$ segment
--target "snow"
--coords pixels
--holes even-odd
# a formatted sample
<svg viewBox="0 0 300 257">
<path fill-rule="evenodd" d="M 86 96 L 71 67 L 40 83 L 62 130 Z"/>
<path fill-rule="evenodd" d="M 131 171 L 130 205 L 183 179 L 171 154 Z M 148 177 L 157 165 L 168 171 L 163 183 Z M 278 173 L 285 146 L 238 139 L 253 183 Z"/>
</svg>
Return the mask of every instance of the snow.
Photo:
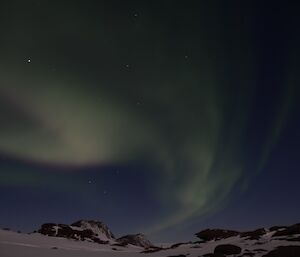
<svg viewBox="0 0 300 257">
<path fill-rule="evenodd" d="M 111 244 L 105 245 L 83 241 L 79 241 L 62 238 L 52 237 L 45 236 L 37 233 L 33 234 L 23 234 L 4 230 L 0 230 L 0 256 L 3 257 L 83 257 L 105 257 L 139 257 L 143 256 L 156 257 L 165 257 L 175 255 L 184 254 L 190 257 L 202 256 L 204 254 L 213 252 L 215 247 L 220 244 L 233 244 L 239 246 L 243 249 L 242 255 L 246 248 L 251 251 L 258 249 L 266 250 L 263 252 L 256 252 L 256 257 L 260 257 L 278 246 L 291 245 L 300 245 L 300 242 L 291 242 L 283 240 L 277 240 L 272 237 L 273 232 L 269 232 L 259 240 L 248 240 L 237 236 L 221 240 L 197 244 L 190 243 L 181 245 L 174 249 L 169 249 L 147 254 L 141 253 L 144 249 L 140 247 L 132 246 L 125 247 L 115 246 Z"/>
</svg>

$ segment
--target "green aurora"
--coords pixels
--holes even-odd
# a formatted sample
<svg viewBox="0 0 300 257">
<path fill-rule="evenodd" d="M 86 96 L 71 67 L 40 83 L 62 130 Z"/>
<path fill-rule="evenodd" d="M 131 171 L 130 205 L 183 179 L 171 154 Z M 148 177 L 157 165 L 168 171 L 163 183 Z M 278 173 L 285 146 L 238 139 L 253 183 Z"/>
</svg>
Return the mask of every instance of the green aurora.
<svg viewBox="0 0 300 257">
<path fill-rule="evenodd" d="M 31 22 L 10 24 L 10 30 L 16 31 L 14 35 L 7 34 L 2 46 L 3 57 L 0 62 L 0 115 L 2 123 L 0 130 L 0 152 L 11 158 L 46 165 L 62 166 L 78 168 L 93 165 L 123 165 L 141 161 L 150 162 L 159 178 L 152 186 L 156 196 L 165 208 L 164 215 L 158 223 L 148 228 L 150 232 L 155 232 L 214 211 L 222 207 L 235 185 L 240 181 L 246 185 L 249 179 L 262 169 L 273 147 L 278 139 L 292 105 L 295 76 L 293 60 L 289 61 L 290 73 L 285 80 L 286 85 L 279 100 L 280 104 L 274 111 L 263 146 L 259 151 L 260 161 L 251 175 L 245 173 L 244 151 L 250 122 L 248 118 L 253 112 L 256 91 L 255 78 L 255 48 L 251 41 L 251 35 L 242 29 L 237 35 L 229 25 L 212 24 L 212 31 L 232 34 L 230 39 L 221 35 L 213 40 L 209 29 L 200 27 L 197 34 L 188 39 L 189 44 L 183 45 L 179 56 L 172 57 L 172 41 L 168 37 L 168 22 L 155 30 L 150 30 L 150 38 L 160 37 L 159 44 L 152 38 L 148 43 L 146 19 L 143 29 L 126 24 L 118 30 L 127 29 L 129 34 L 136 30 L 140 35 L 139 39 L 119 40 L 106 29 L 107 16 L 102 19 L 103 28 L 96 30 L 93 18 L 77 20 L 74 12 L 60 30 L 49 31 L 50 45 L 44 37 L 35 38 L 34 33 L 41 26 L 51 26 L 44 20 L 40 26 L 33 11 L 33 18 L 23 17 Z M 38 176 L 14 176 L 14 170 L 2 171 L 0 184 L 5 185 L 35 185 L 41 182 Z M 92 35 L 84 42 L 79 41 L 86 34 L 87 27 Z M 53 26 L 59 26 L 62 18 L 59 14 Z M 87 49 L 84 55 L 76 54 L 79 48 Z M 203 23 L 210 22 L 212 18 L 206 16 Z M 67 49 L 72 42 L 76 44 L 75 48 Z M 123 49 L 112 55 L 115 48 L 121 49 L 123 44 Z M 22 38 L 24 43 L 18 43 L 15 38 Z M 60 31 L 68 31 L 68 36 L 64 36 Z M 17 42 L 12 47 L 8 44 L 12 41 Z M 61 69 L 65 65 L 69 68 Z"/>
</svg>

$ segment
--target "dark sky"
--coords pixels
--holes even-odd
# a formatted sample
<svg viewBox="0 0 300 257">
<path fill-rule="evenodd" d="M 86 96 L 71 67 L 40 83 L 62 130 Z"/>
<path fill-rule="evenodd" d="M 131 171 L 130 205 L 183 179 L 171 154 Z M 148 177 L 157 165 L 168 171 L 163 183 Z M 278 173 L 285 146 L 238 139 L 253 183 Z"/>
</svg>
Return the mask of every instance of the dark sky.
<svg viewBox="0 0 300 257">
<path fill-rule="evenodd" d="M 0 2 L 0 204 L 0 226 L 31 232 L 44 222 L 70 223 L 83 218 L 102 220 L 118 235 L 140 232 L 146 233 L 153 241 L 175 241 L 192 239 L 194 233 L 208 227 L 243 229 L 299 222 L 300 212 L 299 195 L 300 165 L 299 72 L 300 32 L 299 9 L 296 1 L 273 1 L 271 5 L 258 1 L 142 1 L 37 1 L 9 1 Z"/>
</svg>

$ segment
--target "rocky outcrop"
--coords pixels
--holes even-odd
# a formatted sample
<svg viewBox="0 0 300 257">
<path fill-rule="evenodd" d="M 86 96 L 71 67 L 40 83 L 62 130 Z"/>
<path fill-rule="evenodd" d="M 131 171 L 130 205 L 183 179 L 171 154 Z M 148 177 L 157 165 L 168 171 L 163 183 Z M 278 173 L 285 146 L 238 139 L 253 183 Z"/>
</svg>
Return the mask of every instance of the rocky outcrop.
<svg viewBox="0 0 300 257">
<path fill-rule="evenodd" d="M 108 244 L 109 240 L 114 239 L 113 235 L 105 224 L 97 221 L 85 221 L 81 220 L 70 225 L 63 224 L 47 223 L 42 225 L 38 232 L 44 235 L 56 237 L 61 237 L 78 240 L 85 240 L 94 242 L 102 244 Z"/>
<path fill-rule="evenodd" d="M 282 230 L 287 228 L 287 226 L 274 226 L 270 228 L 269 227 L 269 231 L 274 232 L 272 231 Z"/>
<path fill-rule="evenodd" d="M 245 232 L 240 233 L 241 238 L 242 237 L 246 237 L 247 239 L 254 240 L 258 240 L 261 236 L 265 235 L 267 231 L 263 228 L 258 229 L 253 231 Z"/>
<path fill-rule="evenodd" d="M 102 240 L 108 240 L 115 239 L 115 237 L 106 224 L 103 223 L 98 221 L 90 220 L 81 220 L 71 224 L 72 227 L 76 227 L 84 229 L 92 230 L 94 234 L 98 235 L 99 238 L 100 236 Z"/>
<path fill-rule="evenodd" d="M 219 240 L 224 239 L 235 236 L 238 236 L 252 240 L 258 240 L 261 236 L 266 234 L 268 232 L 263 228 L 261 228 L 253 231 L 241 232 L 232 230 L 216 229 L 207 229 L 202 231 L 198 233 L 196 233 L 196 236 L 204 241 Z"/>
<path fill-rule="evenodd" d="M 126 247 L 130 248 L 131 245 L 143 248 L 143 253 L 153 253 L 155 252 L 187 247 L 192 248 L 203 248 L 206 244 L 206 242 L 214 240 L 221 244 L 214 248 L 214 252 L 205 254 L 206 257 L 217 257 L 235 254 L 235 255 L 248 257 L 255 256 L 257 250 L 248 251 L 246 248 L 241 254 L 241 248 L 243 244 L 256 246 L 257 245 L 263 245 L 267 242 L 276 241 L 277 246 L 279 244 L 279 240 L 296 244 L 300 241 L 300 224 L 296 224 L 291 226 L 278 226 L 267 229 L 261 228 L 253 231 L 241 232 L 233 230 L 217 229 L 207 229 L 199 232 L 195 235 L 201 240 L 194 242 L 177 243 L 166 247 L 157 247 L 150 242 L 143 234 L 133 234 L 124 236 L 117 239 L 105 224 L 101 222 L 92 220 L 81 220 L 69 225 L 63 224 L 47 223 L 42 225 L 38 232 L 44 235 L 56 237 L 61 237 L 104 244 L 110 244 L 111 246 Z M 293 248 L 279 248 L 270 252 L 271 255 L 264 255 L 266 256 L 277 257 L 280 252 L 285 250 L 289 254 L 296 250 Z M 225 241 L 220 241 L 231 237 L 236 237 Z M 262 248 L 260 251 L 264 251 Z"/>
<path fill-rule="evenodd" d="M 239 235 L 240 233 L 236 231 L 231 230 L 215 229 L 207 229 L 195 234 L 197 237 L 205 241 L 216 240 L 218 240 L 228 238 L 230 237 Z"/>
<path fill-rule="evenodd" d="M 264 257 L 299 257 L 300 255 L 300 246 L 281 246 L 276 249 L 271 251 L 265 255 L 262 256 Z"/>
<path fill-rule="evenodd" d="M 146 248 L 151 248 L 155 247 L 146 237 L 145 235 L 141 234 L 135 234 L 133 235 L 127 235 L 117 239 L 117 242 L 122 245 L 127 245 L 129 244 L 142 247 L 148 249 Z"/>
<path fill-rule="evenodd" d="M 41 227 L 38 231 L 38 233 L 40 233 L 44 235 L 52 236 L 56 236 L 57 234 L 57 224 L 51 223 L 46 223 L 41 226 Z"/>
<path fill-rule="evenodd" d="M 281 229 L 275 232 L 272 237 L 283 236 L 288 236 L 298 234 L 300 234 L 300 223 L 298 224 L 297 224 L 290 226 L 286 227 L 283 229 Z"/>
<path fill-rule="evenodd" d="M 74 239 L 79 240 L 84 240 L 89 239 L 93 241 L 97 241 L 97 237 L 93 232 L 92 230 L 88 229 L 73 229 L 71 226 L 63 224 L 46 223 L 42 225 L 38 232 L 44 235 L 56 237 L 61 237 Z"/>
<path fill-rule="evenodd" d="M 64 224 L 46 223 L 42 225 L 38 232 L 44 235 L 55 237 L 61 237 L 78 240 L 87 241 L 93 242 L 101 244 L 110 244 L 113 246 L 125 247 L 131 245 L 138 246 L 147 249 L 151 249 L 156 250 L 157 248 L 147 239 L 145 235 L 141 234 L 126 235 L 117 239 L 115 237 L 108 227 L 108 226 L 101 222 L 93 220 L 80 220 L 69 225 Z"/>
</svg>

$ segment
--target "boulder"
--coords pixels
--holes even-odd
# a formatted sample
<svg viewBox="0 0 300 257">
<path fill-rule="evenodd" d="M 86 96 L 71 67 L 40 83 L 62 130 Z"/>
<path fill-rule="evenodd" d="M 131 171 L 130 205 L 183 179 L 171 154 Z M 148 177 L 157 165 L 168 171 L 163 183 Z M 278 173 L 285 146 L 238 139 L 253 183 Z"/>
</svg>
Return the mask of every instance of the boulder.
<svg viewBox="0 0 300 257">
<path fill-rule="evenodd" d="M 221 244 L 223 245 L 218 245 L 214 250 L 214 254 L 227 255 L 240 254 L 242 250 L 239 246 L 234 245 L 230 244 Z"/>
</svg>

